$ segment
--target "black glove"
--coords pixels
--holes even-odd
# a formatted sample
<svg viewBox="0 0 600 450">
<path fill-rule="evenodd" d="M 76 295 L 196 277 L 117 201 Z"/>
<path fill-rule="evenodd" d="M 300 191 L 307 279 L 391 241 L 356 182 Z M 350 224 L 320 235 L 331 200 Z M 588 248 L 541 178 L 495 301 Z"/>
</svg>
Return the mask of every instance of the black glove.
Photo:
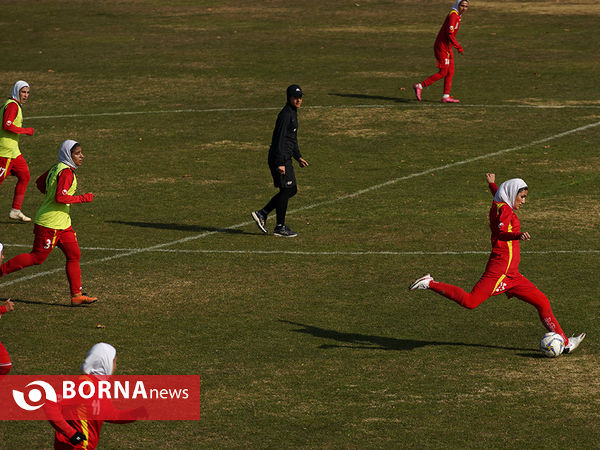
<svg viewBox="0 0 600 450">
<path fill-rule="evenodd" d="M 81 443 L 86 440 L 86 438 L 84 434 L 78 431 L 72 436 L 71 436 L 69 440 L 71 444 L 72 444 L 75 446 Z"/>
</svg>

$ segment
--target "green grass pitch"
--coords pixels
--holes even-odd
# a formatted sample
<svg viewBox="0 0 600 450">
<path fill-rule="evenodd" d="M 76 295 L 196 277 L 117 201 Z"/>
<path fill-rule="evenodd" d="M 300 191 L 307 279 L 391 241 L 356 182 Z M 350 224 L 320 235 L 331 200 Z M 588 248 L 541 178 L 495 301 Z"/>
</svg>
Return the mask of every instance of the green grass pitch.
<svg viewBox="0 0 600 450">
<path fill-rule="evenodd" d="M 16 309 L 0 321 L 0 338 L 12 357 L 14 374 L 75 374 L 90 345 L 103 340 L 117 347 L 120 374 L 200 374 L 203 385 L 200 422 L 146 422 L 103 426 L 100 448 L 594 448 L 600 439 L 598 322 L 600 93 L 596 38 L 600 7 L 594 0 L 563 0 L 559 2 L 473 0 L 457 36 L 466 51 L 458 57 L 452 92 L 460 105 L 441 105 L 441 82 L 425 90 L 422 104 L 415 101 L 411 86 L 435 71 L 432 42 L 453 1 L 364 0 L 288 1 L 25 0 L 18 7 L 1 5 L 3 55 L 0 88 L 7 97 L 15 80 L 28 80 L 32 94 L 24 110 L 25 124 L 37 132 L 20 140 L 33 177 L 22 210 L 32 216 L 43 200 L 32 181 L 55 163 L 58 144 L 69 137 L 81 141 L 86 159 L 78 172 L 79 192 L 95 192 L 94 203 L 72 206 L 73 223 L 81 246 L 84 287 L 102 300 L 88 308 L 69 309 L 63 255 L 57 249 L 44 264 L 0 279 L 0 298 L 14 298 Z M 498 295 L 471 312 L 429 292 L 407 292 L 408 283 L 425 272 L 469 290 L 482 272 L 489 248 L 487 213 L 491 199 L 483 176 L 493 170 L 499 181 L 522 176 L 530 186 L 528 201 L 518 216 L 533 240 L 522 244 L 521 271 L 546 293 L 566 334 L 585 331 L 589 335 L 576 353 L 551 360 L 541 357 L 536 347 L 544 331 L 532 306 Z M 310 167 L 297 170 L 299 194 L 291 200 L 287 224 L 300 234 L 293 240 L 261 235 L 249 216 L 273 194 L 265 158 L 275 118 L 290 83 L 300 83 L 306 95 L 299 116 L 299 144 Z M 0 422 L 0 448 L 52 448 L 53 430 L 47 422 Z M 0 188 L 0 236 L 8 258 L 31 248 L 32 225 L 10 223 L 7 216 L 15 180 L 10 177 Z"/>
</svg>

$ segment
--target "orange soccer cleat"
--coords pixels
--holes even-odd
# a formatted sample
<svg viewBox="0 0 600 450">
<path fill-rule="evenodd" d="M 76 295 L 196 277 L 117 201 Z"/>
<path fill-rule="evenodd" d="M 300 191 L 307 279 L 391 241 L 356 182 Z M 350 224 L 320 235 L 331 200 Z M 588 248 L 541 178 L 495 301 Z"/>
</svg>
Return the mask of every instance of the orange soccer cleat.
<svg viewBox="0 0 600 450">
<path fill-rule="evenodd" d="M 94 297 L 90 297 L 88 296 L 84 293 L 80 293 L 71 297 L 71 306 L 82 306 L 94 303 L 98 301 L 98 298 Z"/>
</svg>

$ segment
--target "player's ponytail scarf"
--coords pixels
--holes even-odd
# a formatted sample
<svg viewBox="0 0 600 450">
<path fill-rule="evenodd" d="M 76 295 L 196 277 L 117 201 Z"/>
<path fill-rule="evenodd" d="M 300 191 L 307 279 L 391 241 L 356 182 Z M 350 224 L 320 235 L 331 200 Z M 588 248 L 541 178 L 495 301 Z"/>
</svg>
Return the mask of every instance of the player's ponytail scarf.
<svg viewBox="0 0 600 450">
<path fill-rule="evenodd" d="M 14 85 L 12 89 L 11 96 L 13 99 L 20 103 L 20 98 L 19 94 L 21 89 L 25 87 L 29 87 L 28 83 L 22 80 L 18 80 Z"/>
<path fill-rule="evenodd" d="M 74 162 L 71 155 L 72 151 L 81 144 L 73 140 L 65 140 L 61 145 L 58 152 L 58 161 L 67 165 L 73 169 L 77 169 L 77 165 Z"/>
<path fill-rule="evenodd" d="M 496 193 L 494 197 L 494 202 L 501 202 L 505 203 L 512 208 L 514 208 L 514 203 L 516 199 L 518 192 L 523 189 L 528 189 L 528 187 L 524 180 L 519 178 L 515 178 L 506 181 L 501 184 Z"/>
<path fill-rule="evenodd" d="M 85 360 L 81 366 L 81 370 L 84 374 L 99 375 L 112 375 L 114 367 L 113 368 L 113 363 L 116 356 L 116 349 L 108 343 L 98 343 L 93 346 L 88 353 Z"/>
<path fill-rule="evenodd" d="M 456 10 L 454 11 L 459 12 L 458 8 L 463 1 L 467 1 L 465 2 L 469 3 L 469 0 L 457 0 L 454 5 L 453 4 L 452 10 Z"/>
</svg>

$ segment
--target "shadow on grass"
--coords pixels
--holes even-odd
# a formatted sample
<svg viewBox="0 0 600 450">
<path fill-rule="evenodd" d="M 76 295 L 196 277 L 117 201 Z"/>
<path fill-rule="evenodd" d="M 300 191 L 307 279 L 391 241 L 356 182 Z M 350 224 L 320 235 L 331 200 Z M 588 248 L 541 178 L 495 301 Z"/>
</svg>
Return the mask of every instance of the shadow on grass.
<svg viewBox="0 0 600 450">
<path fill-rule="evenodd" d="M 402 339 L 379 336 L 354 333 L 346 333 L 312 326 L 295 322 L 279 319 L 280 322 L 302 327 L 303 328 L 292 330 L 296 332 L 308 334 L 313 336 L 333 340 L 343 344 L 321 344 L 318 348 L 324 349 L 337 348 L 367 349 L 374 350 L 399 350 L 408 351 L 418 348 L 431 345 L 440 346 L 461 346 L 476 347 L 509 350 L 527 351 L 531 349 L 483 344 L 471 344 L 462 342 L 438 341 L 429 341 L 409 339 Z M 519 355 L 525 357 L 532 357 L 540 355 L 538 354 L 528 353 Z"/>
<path fill-rule="evenodd" d="M 365 99 L 372 100 L 378 100 L 389 101 L 397 103 L 408 103 L 413 101 L 406 98 L 402 98 L 385 96 L 371 95 L 364 94 L 338 93 L 330 93 L 327 95 L 349 98 Z"/>
<path fill-rule="evenodd" d="M 31 300 L 27 300 L 15 298 L 11 298 L 12 302 L 15 303 L 19 303 L 37 305 L 44 305 L 58 307 L 63 307 L 72 308 L 70 304 L 71 303 L 55 303 L 43 301 Z M 2 302 L 7 299 L 1 299 Z"/>
<path fill-rule="evenodd" d="M 181 231 L 194 232 L 213 232 L 218 233 L 241 234 L 253 235 L 258 234 L 262 235 L 264 233 L 249 233 L 239 229 L 221 228 L 209 227 L 197 225 L 187 225 L 172 223 L 162 223 L 140 222 L 136 222 L 112 220 L 107 220 L 106 223 L 110 223 L 145 228 L 150 228 Z"/>
</svg>

